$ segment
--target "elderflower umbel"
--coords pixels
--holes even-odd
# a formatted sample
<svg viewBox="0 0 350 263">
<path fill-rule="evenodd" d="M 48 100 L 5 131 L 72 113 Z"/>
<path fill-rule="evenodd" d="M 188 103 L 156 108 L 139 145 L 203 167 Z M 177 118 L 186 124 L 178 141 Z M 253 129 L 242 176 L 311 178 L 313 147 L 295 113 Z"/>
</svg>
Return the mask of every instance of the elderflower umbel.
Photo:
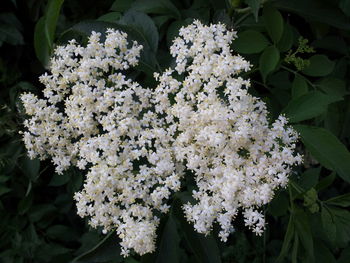
<svg viewBox="0 0 350 263">
<path fill-rule="evenodd" d="M 286 117 L 280 116 L 272 125 L 268 123 L 266 105 L 260 100 L 250 95 L 247 90 L 250 85 L 249 81 L 242 79 L 238 74 L 250 70 L 250 64 L 238 55 L 233 55 L 230 49 L 231 42 L 236 36 L 235 32 L 229 31 L 221 24 L 206 26 L 196 21 L 192 24 L 180 29 L 180 36 L 175 39 L 171 47 L 171 55 L 176 58 L 176 69 L 169 69 L 162 74 L 154 74 L 160 83 L 156 89 L 153 101 L 157 112 L 165 117 L 168 126 L 175 131 L 176 137 L 172 138 L 173 149 L 177 159 L 185 164 L 186 168 L 194 174 L 197 188 L 193 193 L 196 204 L 185 204 L 183 208 L 186 216 L 198 232 L 208 234 L 216 221 L 222 227 L 219 235 L 224 242 L 233 228 L 232 223 L 238 212 L 242 210 L 246 225 L 259 235 L 263 232 L 265 223 L 263 215 L 257 209 L 270 202 L 276 189 L 286 186 L 292 166 L 301 162 L 301 156 L 294 153 L 297 134 L 292 128 L 288 127 Z"/>
<path fill-rule="evenodd" d="M 32 93 L 23 94 L 21 98 L 27 114 L 31 117 L 25 121 L 24 141 L 31 158 L 38 156 L 42 159 L 51 157 L 57 172 L 61 173 L 71 165 L 87 171 L 85 182 L 82 190 L 73 196 L 77 203 L 78 214 L 82 217 L 89 217 L 89 222 L 92 227 L 102 226 L 104 232 L 115 230 L 121 240 L 122 252 L 126 257 L 131 249 L 141 255 L 155 250 L 156 228 L 160 219 L 154 215 L 155 211 L 165 212 L 169 209 L 166 203 L 172 192 L 180 189 L 181 166 L 174 163 L 173 151 L 169 144 L 171 134 L 163 128 L 162 119 L 158 120 L 156 114 L 151 111 L 150 99 L 152 95 L 151 90 L 141 87 L 138 83 L 127 78 L 122 72 L 137 64 L 142 46 L 135 42 L 128 43 L 126 34 L 109 28 L 104 42 L 100 41 L 100 33 L 92 32 L 86 47 L 80 46 L 75 40 L 71 40 L 68 45 L 57 47 L 50 65 L 51 74 L 44 74 L 39 80 L 45 85 L 44 96 L 41 100 Z"/>
</svg>

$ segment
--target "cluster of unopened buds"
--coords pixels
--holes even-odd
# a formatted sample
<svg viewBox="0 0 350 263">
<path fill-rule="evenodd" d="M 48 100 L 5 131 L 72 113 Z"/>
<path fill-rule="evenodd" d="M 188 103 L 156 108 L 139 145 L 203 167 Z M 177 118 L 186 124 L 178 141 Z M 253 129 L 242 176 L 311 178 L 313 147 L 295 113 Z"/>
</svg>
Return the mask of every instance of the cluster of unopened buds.
<svg viewBox="0 0 350 263">
<path fill-rule="evenodd" d="M 209 234 L 215 222 L 221 226 L 220 237 L 225 242 L 233 227 L 233 221 L 239 212 L 243 213 L 245 225 L 259 235 L 264 231 L 265 220 L 259 208 L 270 202 L 276 189 L 286 186 L 292 166 L 301 163 L 301 156 L 294 152 L 298 134 L 288 126 L 286 118 L 281 116 L 271 124 L 268 120 L 266 106 L 262 101 L 248 93 L 250 82 L 239 77 L 240 73 L 250 70 L 250 64 L 240 56 L 232 54 L 230 46 L 236 35 L 221 24 L 206 26 L 197 21 L 181 29 L 170 50 L 176 61 L 176 67 L 168 69 L 161 74 L 154 73 L 159 85 L 154 89 L 146 88 L 127 77 L 125 72 L 137 64 L 142 47 L 137 42 L 129 43 L 126 34 L 117 30 L 108 29 L 104 43 L 100 41 L 100 33 L 92 33 L 86 47 L 82 47 L 74 40 L 56 49 L 50 65 L 51 73 L 41 76 L 40 80 L 45 86 L 43 99 L 28 92 L 21 97 L 28 118 L 25 122 L 24 141 L 30 157 L 51 158 L 59 174 L 72 165 L 86 172 L 83 189 L 74 195 L 80 217 L 88 217 L 91 227 L 102 227 L 104 232 L 115 231 L 121 240 L 122 254 L 126 257 L 132 249 L 140 255 L 154 251 L 159 214 L 169 211 L 169 201 L 173 193 L 180 190 L 182 179 L 187 176 L 193 176 L 197 187 L 192 193 L 195 203 L 182 205 L 185 215 L 199 233 Z"/>
</svg>

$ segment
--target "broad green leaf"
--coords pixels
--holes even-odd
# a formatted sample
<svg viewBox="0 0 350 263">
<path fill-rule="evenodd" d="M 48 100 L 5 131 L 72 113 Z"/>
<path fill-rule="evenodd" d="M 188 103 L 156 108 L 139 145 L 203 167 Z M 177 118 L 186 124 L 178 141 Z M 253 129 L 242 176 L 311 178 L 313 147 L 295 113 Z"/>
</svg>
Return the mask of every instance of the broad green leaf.
<svg viewBox="0 0 350 263">
<path fill-rule="evenodd" d="M 336 226 L 334 221 L 333 216 L 327 206 L 323 206 L 321 212 L 321 217 L 323 230 L 325 233 L 327 237 L 332 243 L 335 241 L 336 237 Z"/>
<path fill-rule="evenodd" d="M 98 21 L 111 22 L 117 22 L 121 17 L 121 13 L 119 12 L 112 12 L 105 14 L 101 16 L 97 19 Z"/>
<path fill-rule="evenodd" d="M 339 2 L 339 6 L 344 13 L 348 16 L 350 16 L 350 0 L 340 0 Z"/>
<path fill-rule="evenodd" d="M 315 262 L 318 263 L 337 263 L 337 262 L 332 252 L 328 246 L 320 240 L 315 240 L 315 253 L 314 251 L 315 257 Z"/>
<path fill-rule="evenodd" d="M 0 196 L 4 195 L 12 191 L 12 189 L 3 185 L 0 185 Z"/>
<path fill-rule="evenodd" d="M 36 55 L 39 60 L 44 67 L 47 67 L 51 53 L 49 42 L 45 33 L 45 17 L 41 17 L 38 21 L 35 26 L 34 33 L 34 47 Z"/>
<path fill-rule="evenodd" d="M 342 99 L 339 97 L 334 97 L 328 96 L 318 91 L 311 91 L 301 96 L 291 100 L 287 106 L 283 111 L 286 115 L 292 124 L 293 123 L 298 122 L 316 117 L 320 115 L 326 111 L 329 104 Z"/>
<path fill-rule="evenodd" d="M 81 263 L 92 262 L 96 263 L 115 262 L 123 262 L 123 258 L 120 254 L 119 240 L 116 238 L 117 234 L 115 232 L 111 231 L 108 235 L 92 248 L 84 253 L 75 258 L 70 262 L 75 263 Z"/>
<path fill-rule="evenodd" d="M 324 49 L 328 51 L 333 51 L 340 54 L 345 55 L 349 54 L 348 53 L 348 47 L 344 39 L 339 36 L 326 36 L 312 42 L 312 46 L 318 49 Z"/>
<path fill-rule="evenodd" d="M 21 164 L 22 163 L 21 167 L 23 172 L 30 180 L 34 182 L 38 179 L 40 170 L 40 163 L 39 159 L 31 159 L 27 156 L 26 155 L 24 159 L 23 157 Z"/>
<path fill-rule="evenodd" d="M 264 81 L 265 83 L 267 75 L 270 73 L 275 70 L 278 64 L 280 58 L 280 54 L 278 50 L 275 46 L 268 46 L 261 55 L 259 61 L 259 65 L 260 71 Z"/>
<path fill-rule="evenodd" d="M 61 7 L 64 1 L 65 0 L 49 0 L 47 10 L 45 13 L 45 32 L 48 42 L 50 50 L 52 50 L 52 46 L 54 39 L 55 32 L 58 19 L 60 13 Z"/>
<path fill-rule="evenodd" d="M 47 237 L 64 242 L 67 242 L 76 241 L 78 237 L 75 231 L 69 227 L 65 225 L 51 225 L 46 231 L 46 233 Z"/>
<path fill-rule="evenodd" d="M 153 52 L 157 52 L 159 37 L 157 29 L 153 21 L 150 17 L 143 13 L 131 10 L 126 13 L 125 14 L 119 22 L 120 24 L 125 25 L 132 28 L 136 31 L 142 36 L 149 46 Z"/>
<path fill-rule="evenodd" d="M 165 15 L 159 15 L 161 16 L 156 16 L 152 18 L 155 24 L 158 29 L 159 30 L 165 23 L 171 19 L 173 19 L 169 16 Z"/>
<path fill-rule="evenodd" d="M 316 86 L 322 90 L 323 91 L 332 96 L 337 96 L 342 97 L 347 94 L 349 93 L 346 89 L 346 84 L 344 80 L 336 78 L 328 77 L 330 78 L 324 78 L 320 81 L 316 83 Z"/>
<path fill-rule="evenodd" d="M 115 0 L 110 9 L 112 11 L 120 12 L 124 12 L 128 10 L 131 6 L 134 1 L 135 0 Z"/>
<path fill-rule="evenodd" d="M 313 262 L 314 255 L 313 240 L 311 229 L 309 224 L 309 220 L 306 214 L 302 209 L 296 207 L 294 208 L 295 212 L 295 226 L 296 232 L 297 232 L 300 239 L 300 241 L 304 248 L 306 252 L 309 259 Z"/>
<path fill-rule="evenodd" d="M 269 35 L 275 44 L 277 44 L 281 38 L 283 33 L 284 24 L 283 19 L 279 11 L 273 7 L 269 5 L 263 8 L 263 15 L 262 15 L 265 26 L 266 29 Z"/>
<path fill-rule="evenodd" d="M 264 35 L 257 31 L 251 30 L 247 30 L 240 33 L 238 33 L 238 38 L 234 40 L 233 45 L 233 49 L 239 53 L 248 54 L 258 53 L 265 49 L 268 46 L 269 42 Z"/>
<path fill-rule="evenodd" d="M 67 173 L 59 174 L 55 173 L 51 179 L 48 185 L 58 187 L 56 186 L 61 186 L 69 182 L 70 178 L 69 174 Z"/>
<path fill-rule="evenodd" d="M 294 41 L 294 34 L 293 29 L 289 24 L 285 24 L 282 36 L 281 37 L 281 38 L 277 44 L 277 48 L 282 52 L 285 52 L 291 49 L 292 46 Z"/>
<path fill-rule="evenodd" d="M 336 171 L 339 176 L 345 181 L 350 182 L 350 153 L 344 145 L 331 133 L 323 128 L 303 125 L 294 125 L 294 127 L 300 134 L 303 142 L 310 153 L 324 166 L 329 169 Z"/>
<path fill-rule="evenodd" d="M 52 44 L 53 46 L 54 37 L 56 29 L 57 22 L 60 11 L 62 5 L 64 0 L 50 0 L 48 4 L 47 9 L 43 17 L 40 18 L 35 27 L 34 34 L 34 46 L 36 55 L 44 67 L 47 67 L 50 56 L 53 49 Z"/>
<path fill-rule="evenodd" d="M 30 208 L 32 204 L 33 199 L 33 195 L 31 194 L 29 194 L 29 195 L 25 197 L 18 203 L 17 210 L 19 215 L 22 215 L 26 213 Z"/>
<path fill-rule="evenodd" d="M 336 208 L 338 207 L 329 206 L 329 210 L 333 217 L 334 222 L 336 227 L 336 245 L 342 247 L 343 247 L 347 246 L 349 241 L 350 241 L 350 213 L 348 210 L 344 209 Z"/>
<path fill-rule="evenodd" d="M 73 250 L 63 246 L 56 243 L 52 243 L 50 244 L 46 243 L 39 248 L 36 256 L 40 258 L 40 262 L 53 262 L 53 258 L 63 254 L 69 253 Z"/>
<path fill-rule="evenodd" d="M 11 177 L 9 176 L 4 175 L 0 175 L 0 183 L 3 183 L 11 179 Z"/>
<path fill-rule="evenodd" d="M 44 217 L 48 215 L 53 214 L 57 211 L 56 207 L 50 204 L 38 204 L 38 205 L 31 207 L 30 211 L 28 212 L 30 213 L 29 216 L 30 221 L 34 222 L 38 222 L 40 220 Z"/>
<path fill-rule="evenodd" d="M 285 192 L 279 192 L 272 200 L 269 204 L 268 206 L 268 210 L 270 214 L 276 217 L 282 216 L 286 214 L 287 214 L 288 210 L 289 203 L 289 199 Z"/>
<path fill-rule="evenodd" d="M 161 239 L 160 244 L 157 250 L 159 251 L 158 256 L 157 254 L 156 262 L 159 263 L 165 262 L 172 263 L 180 262 L 180 258 L 179 247 L 180 238 L 179 233 L 178 233 L 176 224 L 175 219 L 172 214 L 170 214 L 166 224 L 162 232 L 162 236 Z"/>
<path fill-rule="evenodd" d="M 340 257 L 338 259 L 337 263 L 348 263 L 348 261 L 350 257 L 350 246 L 346 248 L 345 248 L 340 255 Z"/>
<path fill-rule="evenodd" d="M 2 41 L 5 42 L 6 42 L 12 45 L 20 45 L 24 44 L 24 42 L 23 37 L 21 33 L 15 26 L 7 24 L 0 24 L 0 36 Z"/>
<path fill-rule="evenodd" d="M 146 13 L 167 15 L 171 16 L 176 19 L 181 19 L 181 15 L 179 11 L 176 7 L 171 1 L 167 0 L 136 0 L 131 6 L 134 10 Z"/>
<path fill-rule="evenodd" d="M 307 93 L 308 91 L 308 85 L 305 79 L 305 78 L 298 74 L 296 74 L 294 80 L 293 79 L 292 90 L 292 98 L 295 99 Z"/>
<path fill-rule="evenodd" d="M 329 199 L 323 202 L 329 205 L 333 205 L 337 206 L 346 207 L 350 206 L 350 193 L 342 195 L 340 195 Z"/>
<path fill-rule="evenodd" d="M 301 175 L 299 180 L 298 181 L 298 185 L 301 187 L 306 191 L 310 189 L 315 186 L 318 182 L 319 176 L 321 170 L 320 166 L 319 168 L 311 168 L 307 170 Z"/>
<path fill-rule="evenodd" d="M 298 263 L 297 260 L 298 257 L 297 257 L 299 245 L 299 236 L 297 232 L 295 232 L 293 244 L 292 249 L 291 257 L 292 263 Z"/>
<path fill-rule="evenodd" d="M 316 186 L 315 188 L 318 192 L 324 189 L 325 189 L 333 183 L 336 177 L 336 173 L 334 172 L 332 172 L 332 173 L 321 180 L 319 182 Z"/>
<path fill-rule="evenodd" d="M 253 13 L 256 23 L 258 20 L 258 14 L 260 7 L 261 1 L 259 0 L 244 0 L 244 2 L 251 8 L 251 12 Z"/>
<path fill-rule="evenodd" d="M 274 6 L 279 9 L 298 14 L 302 17 L 315 21 L 333 26 L 342 29 L 346 30 L 350 30 L 350 25 L 348 17 L 337 8 L 332 5 L 328 4 L 327 5 L 327 1 L 310 0 L 306 1 L 302 0 L 292 0 L 294 1 L 286 0 L 279 0 L 274 2 Z"/>
<path fill-rule="evenodd" d="M 209 0 L 214 10 L 223 9 L 227 8 L 228 7 L 227 5 L 227 1 L 223 0 Z"/>
<path fill-rule="evenodd" d="M 327 56 L 323 55 L 315 55 L 310 58 L 310 65 L 303 70 L 302 72 L 307 75 L 310 76 L 317 77 L 321 76 L 325 76 L 329 74 L 333 71 L 335 64 L 333 61 L 329 60 Z"/>
<path fill-rule="evenodd" d="M 293 213 L 289 218 L 289 220 L 286 233 L 284 237 L 283 244 L 279 255 L 276 261 L 277 263 L 282 262 L 283 262 L 283 260 L 287 254 L 290 247 L 291 242 L 293 239 L 295 232 L 294 218 Z"/>
</svg>

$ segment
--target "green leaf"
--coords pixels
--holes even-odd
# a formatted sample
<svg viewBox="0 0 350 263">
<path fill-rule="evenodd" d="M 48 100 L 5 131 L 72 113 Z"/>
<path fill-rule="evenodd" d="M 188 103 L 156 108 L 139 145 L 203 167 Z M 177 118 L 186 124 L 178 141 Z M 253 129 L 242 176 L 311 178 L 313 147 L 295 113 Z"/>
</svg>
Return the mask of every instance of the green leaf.
<svg viewBox="0 0 350 263">
<path fill-rule="evenodd" d="M 344 209 L 329 206 L 329 210 L 333 217 L 334 223 L 335 221 L 336 231 L 336 245 L 342 247 L 343 247 L 347 246 L 349 241 L 350 241 L 350 212 Z"/>
<path fill-rule="evenodd" d="M 131 10 L 126 13 L 125 14 L 119 22 L 120 24 L 125 25 L 132 28 L 140 34 L 147 43 L 153 52 L 157 52 L 159 37 L 157 29 L 153 21 L 150 17 L 143 13 Z"/>
<path fill-rule="evenodd" d="M 244 0 L 245 3 L 250 7 L 253 14 L 256 22 L 258 22 L 258 15 L 260 7 L 261 1 L 259 0 Z"/>
<path fill-rule="evenodd" d="M 327 206 L 323 206 L 321 212 L 321 217 L 323 229 L 326 235 L 330 242 L 334 242 L 336 238 L 336 226 L 334 221 L 333 216 Z"/>
<path fill-rule="evenodd" d="M 300 134 L 303 142 L 308 150 L 322 165 L 331 170 L 336 171 L 339 176 L 345 181 L 350 182 L 350 153 L 344 145 L 331 133 L 323 128 L 303 125 L 294 125 L 294 127 Z"/>
<path fill-rule="evenodd" d="M 305 78 L 300 75 L 296 74 L 292 84 L 292 98 L 295 99 L 307 93 L 308 91 L 308 85 Z"/>
<path fill-rule="evenodd" d="M 268 5 L 263 8 L 263 15 L 262 15 L 265 26 L 266 29 L 269 35 L 275 44 L 277 44 L 281 38 L 283 33 L 284 24 L 283 23 L 283 19 L 279 11 L 273 7 L 269 5 Z"/>
<path fill-rule="evenodd" d="M 295 214 L 295 226 L 296 232 L 297 232 L 301 242 L 306 252 L 308 257 L 311 261 L 306 261 L 309 262 L 313 262 L 314 256 L 313 239 L 310 226 L 309 224 L 309 220 L 306 214 L 302 209 L 295 207 L 294 206 Z"/>
<path fill-rule="evenodd" d="M 23 198 L 19 203 L 17 209 L 19 215 L 22 215 L 26 213 L 30 208 L 32 204 L 33 199 L 33 195 L 31 194 L 29 194 L 29 195 Z"/>
<path fill-rule="evenodd" d="M 121 17 L 121 13 L 119 12 L 112 12 L 105 14 L 101 16 L 97 19 L 98 21 L 113 22 L 117 22 Z"/>
<path fill-rule="evenodd" d="M 41 17 L 38 21 L 35 26 L 34 33 L 34 47 L 36 55 L 39 60 L 44 67 L 47 67 L 51 53 L 49 42 L 49 41 L 46 36 L 45 31 L 45 17 Z"/>
<path fill-rule="evenodd" d="M 333 61 L 329 60 L 327 56 L 323 55 L 315 55 L 310 58 L 310 65 L 301 71 L 305 74 L 309 76 L 317 77 L 321 76 L 325 76 L 329 74 L 333 71 L 335 64 Z"/>
<path fill-rule="evenodd" d="M 314 187 L 315 187 L 318 182 L 319 176 L 321 170 L 320 166 L 319 168 L 311 168 L 307 170 L 301 175 L 299 180 L 298 181 L 298 185 L 303 188 L 304 191 L 306 191 Z"/>
<path fill-rule="evenodd" d="M 350 16 L 350 0 L 340 0 L 339 2 L 339 6 L 342 11 L 348 16 Z"/>
<path fill-rule="evenodd" d="M 12 189 L 7 187 L 3 185 L 0 185 L 0 196 L 1 196 L 8 193 L 12 191 Z"/>
<path fill-rule="evenodd" d="M 350 193 L 348 193 L 346 194 L 337 196 L 329 199 L 323 202 L 330 205 L 340 206 L 342 207 L 346 207 L 350 206 Z"/>
<path fill-rule="evenodd" d="M 233 49 L 239 53 L 248 54 L 259 53 L 263 50 L 268 46 L 269 42 L 264 35 L 257 31 L 251 30 L 247 30 L 240 33 L 238 33 L 238 38 L 234 40 L 233 45 Z"/>
<path fill-rule="evenodd" d="M 65 225 L 51 225 L 46 231 L 46 233 L 47 237 L 64 242 L 76 241 L 78 237 L 74 230 L 69 227 Z"/>
<path fill-rule="evenodd" d="M 56 27 L 62 4 L 63 4 L 64 0 L 49 0 L 47 10 L 45 13 L 45 30 L 46 38 L 47 38 L 50 50 L 52 50 L 52 44 L 54 40 L 55 30 L 56 32 Z"/>
<path fill-rule="evenodd" d="M 292 252 L 291 257 L 292 263 L 297 263 L 297 257 L 299 245 L 299 237 L 297 232 L 295 232 L 293 245 L 292 248 Z"/>
<path fill-rule="evenodd" d="M 350 52 L 348 52 L 348 47 L 344 39 L 339 36 L 327 36 L 326 34 L 326 36 L 316 40 L 312 42 L 312 46 L 316 48 L 319 48 L 324 49 L 328 51 L 332 51 L 342 55 L 346 55 Z"/>
<path fill-rule="evenodd" d="M 335 263 L 337 262 L 332 252 L 329 248 L 329 247 L 324 244 L 321 240 L 315 240 L 315 262 L 320 263 Z"/>
<path fill-rule="evenodd" d="M 35 27 L 34 34 L 34 46 L 36 54 L 38 58 L 45 68 L 47 65 L 53 49 L 52 44 L 53 46 L 54 37 L 59 14 L 62 5 L 64 0 L 50 0 L 48 4 L 47 9 L 44 16 L 40 18 Z"/>
<path fill-rule="evenodd" d="M 32 222 L 37 222 L 41 220 L 42 218 L 51 214 L 53 214 L 57 211 L 56 207 L 50 204 L 42 204 L 38 205 L 31 207 L 30 211 L 29 218 Z"/>
<path fill-rule="evenodd" d="M 59 174 L 55 173 L 51 179 L 48 185 L 58 187 L 56 186 L 61 186 L 69 182 L 70 178 L 69 174 L 67 173 Z"/>
<path fill-rule="evenodd" d="M 290 247 L 290 244 L 293 239 L 293 237 L 295 233 L 294 217 L 292 214 L 289 218 L 289 220 L 286 233 L 284 237 L 283 243 L 280 254 L 279 255 L 276 261 L 277 263 L 282 262 L 283 262 L 284 257 L 286 256 Z"/>
<path fill-rule="evenodd" d="M 70 262 L 75 263 L 86 263 L 90 262 L 97 263 L 103 263 L 112 261 L 113 262 L 122 262 L 122 257 L 120 254 L 120 249 L 119 244 L 118 246 L 119 241 L 116 237 L 116 233 L 112 231 L 108 235 L 92 248 L 79 256 L 75 258 Z"/>
<path fill-rule="evenodd" d="M 179 247 L 180 237 L 177 228 L 175 220 L 172 214 L 170 214 L 166 224 L 162 232 L 162 235 L 160 243 L 159 248 L 157 249 L 159 252 L 156 259 L 156 263 L 160 263 L 165 262 L 173 263 L 180 262 L 180 258 Z"/>
<path fill-rule="evenodd" d="M 291 100 L 287 106 L 283 111 L 289 119 L 291 123 L 299 122 L 305 120 L 313 118 L 319 116 L 327 110 L 327 106 L 334 102 L 342 99 L 339 97 L 334 97 L 328 96 L 318 91 L 311 91 L 301 96 Z"/>
<path fill-rule="evenodd" d="M 275 46 L 268 46 L 261 55 L 260 57 L 259 64 L 260 71 L 264 81 L 265 83 L 267 75 L 270 73 L 275 70 L 275 69 L 278 64 L 280 58 L 280 54 L 278 50 Z"/>
<path fill-rule="evenodd" d="M 342 29 L 346 30 L 350 30 L 350 26 L 349 19 L 337 8 L 333 5 L 327 4 L 329 2 L 325 1 L 311 0 L 306 1 L 302 0 L 292 0 L 294 1 L 286 0 L 279 0 L 274 2 L 274 6 L 279 9 L 298 14 L 302 17 L 315 21 L 333 26 Z"/>
<path fill-rule="evenodd" d="M 24 157 L 26 158 L 23 158 L 21 167 L 24 174 L 33 182 L 34 182 L 38 179 L 40 170 L 40 160 L 38 159 L 31 159 L 27 156 Z"/>
<path fill-rule="evenodd" d="M 181 15 L 179 11 L 176 7 L 171 1 L 167 0 L 136 0 L 131 6 L 134 10 L 146 13 L 168 15 L 176 19 L 181 19 Z"/>
<path fill-rule="evenodd" d="M 316 86 L 322 90 L 323 91 L 330 95 L 335 96 L 343 97 L 345 95 L 350 93 L 346 90 L 346 85 L 345 81 L 337 78 L 330 77 L 328 78 L 324 78 L 320 81 L 316 83 Z"/>
<path fill-rule="evenodd" d="M 131 6 L 133 2 L 133 0 L 115 0 L 110 9 L 112 11 L 120 12 L 124 12 L 128 10 Z"/>
<path fill-rule="evenodd" d="M 294 36 L 293 29 L 289 24 L 285 24 L 284 28 L 283 33 L 280 40 L 277 44 L 277 46 L 280 51 L 281 52 L 285 52 L 291 49 L 292 46 L 294 41 Z"/>
<path fill-rule="evenodd" d="M 348 261 L 350 257 L 350 246 L 346 248 L 342 251 L 342 252 L 339 258 L 338 259 L 337 263 L 348 263 Z"/>
<path fill-rule="evenodd" d="M 332 184 L 336 177 L 336 173 L 334 172 L 331 173 L 331 174 L 321 180 L 320 181 L 316 186 L 315 188 L 318 192 L 324 189 L 325 189 Z"/>
<path fill-rule="evenodd" d="M 287 214 L 288 211 L 289 199 L 285 192 L 279 192 L 272 200 L 269 204 L 268 206 L 268 210 L 270 214 L 276 217 L 279 217 L 284 215 Z"/>
<path fill-rule="evenodd" d="M 12 45 L 20 45 L 24 44 L 24 42 L 23 37 L 21 33 L 15 26 L 8 24 L 0 24 L 0 32 L 1 40 L 8 43 Z"/>
</svg>

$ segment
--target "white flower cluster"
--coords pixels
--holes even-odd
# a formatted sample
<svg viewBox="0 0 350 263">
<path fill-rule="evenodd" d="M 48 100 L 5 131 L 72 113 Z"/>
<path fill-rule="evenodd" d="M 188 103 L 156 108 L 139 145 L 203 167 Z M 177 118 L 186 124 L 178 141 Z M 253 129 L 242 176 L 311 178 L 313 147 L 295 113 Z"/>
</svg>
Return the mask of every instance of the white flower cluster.
<svg viewBox="0 0 350 263">
<path fill-rule="evenodd" d="M 237 74 L 250 69 L 250 65 L 242 57 L 231 54 L 230 45 L 236 35 L 221 24 L 206 26 L 197 21 L 182 29 L 171 47 L 171 53 L 176 59 L 176 67 L 155 75 L 160 85 L 153 91 L 143 87 L 125 76 L 125 71 L 137 64 L 142 47 L 135 42 L 129 44 L 126 34 L 115 30 L 107 30 L 105 42 L 100 42 L 100 33 L 93 32 L 86 47 L 79 46 L 73 39 L 68 45 L 57 48 L 51 62 L 51 74 L 45 74 L 40 79 L 45 86 L 43 100 L 30 93 L 21 95 L 26 112 L 30 117 L 25 123 L 24 141 L 31 157 L 51 158 L 59 174 L 72 165 L 87 171 L 84 188 L 75 195 L 79 216 L 89 217 L 89 224 L 94 227 L 102 226 L 104 232 L 115 230 L 121 239 L 122 252 L 126 257 L 131 249 L 141 255 L 155 250 L 156 229 L 160 219 L 154 214 L 167 212 L 171 193 L 179 190 L 182 175 L 194 176 L 197 186 L 193 194 L 196 204 L 184 204 L 185 215 L 198 232 L 208 234 L 216 221 L 221 227 L 220 237 L 224 242 L 233 228 L 232 223 L 238 212 L 243 211 L 246 225 L 258 234 L 262 233 L 265 222 L 258 208 L 272 200 L 275 189 L 287 184 L 291 166 L 301 162 L 301 156 L 294 154 L 297 133 L 287 126 L 287 120 L 282 116 L 269 126 L 265 103 L 248 94 L 249 81 L 244 80 Z"/>
<path fill-rule="evenodd" d="M 168 132 L 164 130 L 162 122 L 151 110 L 150 100 L 152 93 L 150 89 L 142 88 L 138 83 L 126 78 L 123 72 L 138 63 L 138 58 L 142 47 L 135 42 L 131 46 L 128 42 L 126 33 L 108 29 L 104 43 L 100 43 L 100 33 L 93 32 L 86 47 L 79 46 L 73 39 L 68 45 L 58 47 L 51 62 L 51 74 L 45 74 L 40 79 L 45 86 L 44 99 L 38 99 L 35 95 L 28 93 L 21 96 L 27 114 L 31 116 L 25 123 L 24 141 L 31 157 L 38 156 L 42 159 L 51 157 L 58 173 L 73 165 L 88 171 L 83 190 L 75 195 L 79 216 L 88 216 L 92 227 L 102 226 L 105 232 L 115 229 L 121 239 L 122 253 L 126 256 L 131 248 L 141 255 L 155 250 L 156 229 L 159 220 L 154 214 L 155 210 L 165 213 L 168 209 L 166 202 L 172 192 L 180 188 L 181 167 L 175 164 L 168 137 Z"/>
<path fill-rule="evenodd" d="M 171 55 L 177 59 L 175 70 L 169 69 L 163 75 L 155 74 L 160 83 L 156 89 L 154 103 L 158 113 L 165 115 L 169 126 L 176 131 L 177 136 L 173 140 L 173 146 L 176 159 L 182 161 L 194 175 L 198 190 L 193 191 L 193 196 L 198 203 L 184 205 L 184 211 L 188 220 L 194 223 L 194 227 L 198 232 L 208 234 L 216 220 L 221 227 L 220 236 L 224 242 L 233 229 L 232 222 L 241 208 L 246 225 L 259 235 L 263 232 L 265 221 L 263 216 L 257 209 L 272 200 L 275 188 L 286 186 L 289 174 L 293 165 L 301 162 L 301 156 L 294 153 L 297 134 L 293 129 L 286 127 L 287 121 L 282 115 L 270 126 L 268 122 L 266 106 L 262 101 L 248 94 L 249 82 L 237 76 L 241 72 L 249 70 L 250 66 L 243 58 L 232 54 L 230 45 L 235 36 L 234 32 L 227 31 L 222 23 L 205 27 L 198 20 L 191 25 L 180 29 L 180 37 L 176 38 L 171 48 Z"/>
</svg>

